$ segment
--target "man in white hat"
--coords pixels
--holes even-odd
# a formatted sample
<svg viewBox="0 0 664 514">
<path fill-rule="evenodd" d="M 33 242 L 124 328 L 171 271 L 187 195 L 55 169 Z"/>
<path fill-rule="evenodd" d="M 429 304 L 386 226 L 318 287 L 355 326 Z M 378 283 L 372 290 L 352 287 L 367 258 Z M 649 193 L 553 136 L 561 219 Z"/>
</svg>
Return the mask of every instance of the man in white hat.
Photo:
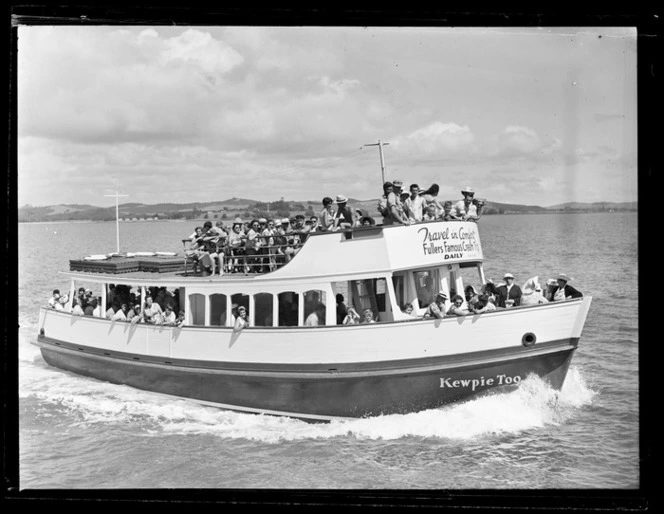
<svg viewBox="0 0 664 514">
<path fill-rule="evenodd" d="M 337 211 L 334 218 L 335 222 L 335 227 L 343 230 L 344 229 L 352 228 L 354 222 L 353 217 L 352 211 L 347 204 L 347 198 L 343 195 L 337 195 L 337 196 L 334 202 L 338 206 Z"/>
<path fill-rule="evenodd" d="M 461 190 L 461 192 L 464 198 L 456 202 L 453 207 L 451 214 L 462 220 L 475 222 L 480 219 L 484 202 L 479 200 L 474 199 L 475 191 L 470 187 L 466 187 Z"/>
<path fill-rule="evenodd" d="M 561 273 L 556 276 L 557 285 L 557 289 L 553 290 L 552 297 L 552 301 L 558 301 L 573 298 L 580 298 L 584 295 L 572 286 L 568 284 L 572 279 L 565 274 Z"/>
<path fill-rule="evenodd" d="M 522 291 L 520 287 L 514 283 L 514 276 L 510 273 L 505 273 L 503 278 L 505 284 L 496 287 L 492 279 L 487 279 L 486 290 L 496 296 L 496 303 L 497 307 L 502 308 L 515 306 L 519 306 L 521 303 Z"/>
</svg>

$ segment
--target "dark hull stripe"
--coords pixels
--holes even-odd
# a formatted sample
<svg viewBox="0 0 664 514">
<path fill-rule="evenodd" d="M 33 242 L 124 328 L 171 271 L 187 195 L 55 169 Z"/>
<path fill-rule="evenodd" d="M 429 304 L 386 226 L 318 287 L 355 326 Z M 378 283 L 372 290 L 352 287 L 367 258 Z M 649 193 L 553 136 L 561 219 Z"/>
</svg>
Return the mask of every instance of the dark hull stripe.
<svg viewBox="0 0 664 514">
<path fill-rule="evenodd" d="M 530 347 L 521 346 L 508 348 L 442 356 L 394 360 L 363 362 L 316 363 L 279 363 L 214 361 L 174 358 L 105 350 L 90 346 L 74 344 L 59 340 L 39 336 L 37 345 L 42 346 L 66 349 L 112 359 L 139 361 L 146 364 L 173 366 L 185 368 L 193 368 L 199 371 L 206 370 L 220 370 L 243 373 L 326 373 L 335 372 L 391 372 L 399 370 L 434 366 L 440 368 L 478 363 L 499 359 L 512 359 L 552 352 L 562 351 L 576 348 L 580 339 L 574 338 L 538 343 Z"/>
<path fill-rule="evenodd" d="M 431 366 L 382 372 L 348 373 L 343 372 L 311 373 L 241 373 L 229 370 L 198 369 L 145 363 L 141 361 L 111 358 L 42 343 L 41 351 L 47 363 L 62 369 L 93 378 L 175 397 L 188 398 L 204 403 L 242 411 L 289 415 L 306 419 L 353 418 L 385 414 L 406 413 L 438 407 L 498 388 L 511 387 L 532 373 L 544 378 L 555 388 L 561 389 L 575 347 L 569 346 L 556 352 L 524 354 L 511 359 L 496 359 L 492 361 L 468 363 L 456 366 Z"/>
</svg>

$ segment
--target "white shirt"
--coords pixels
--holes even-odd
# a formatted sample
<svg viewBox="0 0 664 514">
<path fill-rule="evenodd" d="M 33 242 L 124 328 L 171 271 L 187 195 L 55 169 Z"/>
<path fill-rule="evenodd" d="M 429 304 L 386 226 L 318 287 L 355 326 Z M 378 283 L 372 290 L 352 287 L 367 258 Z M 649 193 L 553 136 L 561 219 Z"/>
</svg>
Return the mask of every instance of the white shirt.
<svg viewBox="0 0 664 514">
<path fill-rule="evenodd" d="M 305 321 L 305 326 L 318 326 L 319 324 L 319 320 L 318 316 L 316 312 L 312 312 L 307 318 Z"/>
<path fill-rule="evenodd" d="M 110 318 L 113 320 L 119 320 L 126 321 L 126 316 L 123 310 L 122 309 L 118 309 L 118 311 L 114 313 L 112 317 Z"/>
<path fill-rule="evenodd" d="M 464 200 L 460 200 L 455 203 L 451 212 L 452 214 L 461 218 L 466 219 L 470 217 L 477 217 L 477 208 L 475 204 L 471 203 L 466 207 Z"/>
<path fill-rule="evenodd" d="M 407 208 L 409 220 L 410 219 L 413 221 L 422 221 L 423 213 L 423 209 L 424 199 L 421 195 L 417 195 L 414 199 L 410 197 L 405 200 L 405 204 Z"/>
</svg>

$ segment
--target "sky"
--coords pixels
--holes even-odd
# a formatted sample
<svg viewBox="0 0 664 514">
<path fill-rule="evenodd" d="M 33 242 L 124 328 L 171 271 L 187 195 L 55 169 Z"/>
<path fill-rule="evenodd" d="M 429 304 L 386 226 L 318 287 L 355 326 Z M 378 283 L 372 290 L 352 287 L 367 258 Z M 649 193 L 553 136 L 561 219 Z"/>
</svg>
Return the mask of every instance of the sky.
<svg viewBox="0 0 664 514">
<path fill-rule="evenodd" d="M 288 200 L 317 201 L 338 195 L 364 200 L 381 196 L 383 178 L 425 187 L 438 183 L 442 199 L 457 199 L 468 185 L 481 197 L 493 202 L 548 206 L 566 202 L 628 202 L 637 200 L 637 123 L 636 28 L 624 27 L 553 27 L 492 28 L 454 27 L 19 26 L 17 45 L 17 205 L 89 204 L 112 207 L 117 191 L 120 203 L 211 202 L 236 197 L 265 201 Z M 384 174 L 381 166 L 378 140 L 383 142 Z"/>
</svg>

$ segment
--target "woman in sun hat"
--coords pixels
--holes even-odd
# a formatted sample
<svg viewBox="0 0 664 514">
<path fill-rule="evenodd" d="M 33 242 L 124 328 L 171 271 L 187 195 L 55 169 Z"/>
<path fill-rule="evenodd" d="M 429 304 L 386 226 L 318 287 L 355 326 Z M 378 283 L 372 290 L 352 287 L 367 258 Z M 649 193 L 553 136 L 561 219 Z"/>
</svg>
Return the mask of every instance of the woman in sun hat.
<svg viewBox="0 0 664 514">
<path fill-rule="evenodd" d="M 527 280 L 522 289 L 521 305 L 535 305 L 543 303 L 548 303 L 548 301 L 543 294 L 542 289 L 538 281 L 538 276 L 536 276 Z"/>
<path fill-rule="evenodd" d="M 363 216 L 361 220 L 360 220 L 362 228 L 363 227 L 368 227 L 373 226 L 375 225 L 375 221 L 373 217 L 369 216 Z"/>
<path fill-rule="evenodd" d="M 557 286 L 553 293 L 552 301 L 557 301 L 574 298 L 580 298 L 584 295 L 572 286 L 568 284 L 572 279 L 564 273 L 560 273 L 555 277 L 557 284 Z"/>
</svg>

